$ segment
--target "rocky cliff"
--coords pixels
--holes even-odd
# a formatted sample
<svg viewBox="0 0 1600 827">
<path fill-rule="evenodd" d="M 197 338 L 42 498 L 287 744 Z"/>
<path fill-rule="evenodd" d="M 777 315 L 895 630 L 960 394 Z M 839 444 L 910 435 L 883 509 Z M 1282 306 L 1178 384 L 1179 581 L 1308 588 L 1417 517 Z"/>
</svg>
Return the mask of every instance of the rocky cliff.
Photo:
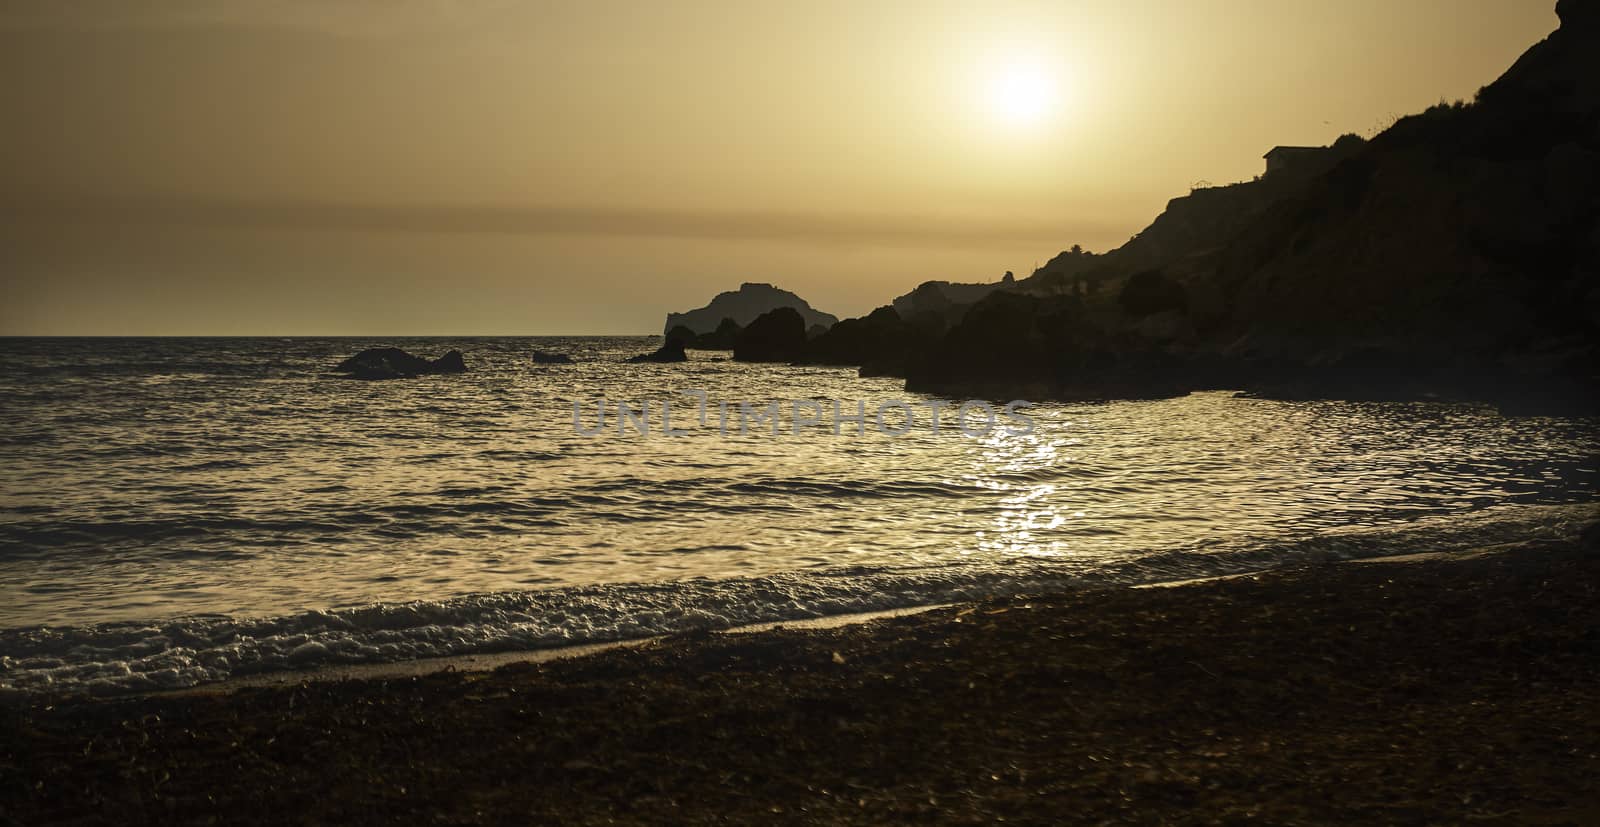
<svg viewBox="0 0 1600 827">
<path fill-rule="evenodd" d="M 989 283 L 958 283 L 946 281 L 926 281 L 910 292 L 894 299 L 890 307 L 903 319 L 923 318 L 942 327 L 947 327 L 959 321 L 966 309 L 985 298 L 996 290 L 1013 288 L 1016 284 L 1013 275 L 1008 271 L 1000 281 Z"/>
<path fill-rule="evenodd" d="M 758 317 L 778 308 L 787 307 L 795 309 L 801 316 L 807 329 L 816 324 L 829 328 L 839 320 L 835 316 L 813 309 L 807 301 L 793 293 L 764 283 L 743 283 L 737 291 L 730 291 L 719 294 L 705 307 L 681 313 L 669 313 L 664 326 L 664 333 L 682 325 L 697 334 L 713 333 L 725 319 L 730 319 L 740 327 L 746 327 Z"/>
<path fill-rule="evenodd" d="M 1469 103 L 1442 105 L 1402 120 L 1369 142 L 1342 140 L 1323 164 L 1175 199 L 1153 224 L 1123 247 L 1105 254 L 1067 252 L 1007 290 L 997 290 L 961 312 L 959 321 L 904 363 L 909 388 L 945 393 L 1091 397 L 1161 395 L 1214 386 L 1279 395 L 1366 398 L 1456 397 L 1494 400 L 1507 410 L 1594 409 L 1600 333 L 1600 17 L 1595 0 L 1564 0 L 1557 6 L 1563 25 Z"/>
</svg>

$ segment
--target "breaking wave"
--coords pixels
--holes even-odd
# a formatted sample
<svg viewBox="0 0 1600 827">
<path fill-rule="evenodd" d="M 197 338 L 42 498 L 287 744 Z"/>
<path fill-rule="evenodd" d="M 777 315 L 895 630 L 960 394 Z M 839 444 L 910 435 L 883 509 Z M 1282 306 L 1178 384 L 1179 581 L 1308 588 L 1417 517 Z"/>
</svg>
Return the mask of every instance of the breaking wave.
<svg viewBox="0 0 1600 827">
<path fill-rule="evenodd" d="M 1537 540 L 1567 540 L 1600 515 L 1600 506 L 1584 505 L 1508 505 L 1457 514 L 1426 517 L 1400 527 L 1332 529 L 1291 542 L 1234 540 L 1131 553 L 1109 560 L 1018 558 L 1003 562 L 945 563 L 916 567 L 844 567 L 743 578 L 692 578 L 662 582 L 580 586 L 531 591 L 476 594 L 446 600 L 382 603 L 257 619 L 207 615 L 153 622 L 0 630 L 0 695 L 59 694 L 111 695 L 183 688 L 245 675 L 315 667 L 545 648 L 639 638 L 695 630 L 804 619 L 1075 588 L 1128 585 L 1254 572 L 1298 564 L 1464 549 Z"/>
</svg>

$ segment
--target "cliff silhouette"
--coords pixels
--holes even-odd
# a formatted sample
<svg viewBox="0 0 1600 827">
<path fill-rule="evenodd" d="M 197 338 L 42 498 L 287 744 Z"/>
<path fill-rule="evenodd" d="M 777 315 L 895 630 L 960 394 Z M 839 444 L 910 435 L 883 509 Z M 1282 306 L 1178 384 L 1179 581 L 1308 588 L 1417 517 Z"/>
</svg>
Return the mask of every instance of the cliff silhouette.
<svg viewBox="0 0 1600 827">
<path fill-rule="evenodd" d="M 663 329 L 665 334 L 682 325 L 695 334 L 710 334 L 715 332 L 725 319 L 731 319 L 733 323 L 743 328 L 762 315 L 779 308 L 792 308 L 800 314 L 807 329 L 817 324 L 828 328 L 838 322 L 837 316 L 813 309 L 806 300 L 793 293 L 767 283 L 742 283 L 738 290 L 720 293 L 704 307 L 682 313 L 669 313 Z"/>
<path fill-rule="evenodd" d="M 991 283 L 955 283 L 947 281 L 929 281 L 921 284 L 911 292 L 895 298 L 890 305 L 902 318 L 937 318 L 942 327 L 958 321 L 967 308 L 986 297 L 995 290 L 1014 286 L 1014 281 L 1007 272 L 1007 278 Z"/>
<path fill-rule="evenodd" d="M 1273 396 L 1377 399 L 1446 398 L 1488 400 L 1507 410 L 1594 409 L 1600 320 L 1600 19 L 1595 0 L 1564 0 L 1556 6 L 1562 25 L 1468 103 L 1443 104 L 1401 120 L 1368 142 L 1350 135 L 1304 162 L 1237 185 L 1199 189 L 1172 201 L 1153 223 L 1124 246 L 1103 254 L 1069 250 L 1016 283 L 989 285 L 974 302 L 960 303 L 935 283 L 940 296 L 894 304 L 916 314 L 892 320 L 882 312 L 843 324 L 811 343 L 801 360 L 830 362 L 909 325 L 934 341 L 852 354 L 860 365 L 886 365 L 913 390 L 966 395 L 1096 398 L 1172 395 L 1203 388 L 1233 388 Z"/>
</svg>

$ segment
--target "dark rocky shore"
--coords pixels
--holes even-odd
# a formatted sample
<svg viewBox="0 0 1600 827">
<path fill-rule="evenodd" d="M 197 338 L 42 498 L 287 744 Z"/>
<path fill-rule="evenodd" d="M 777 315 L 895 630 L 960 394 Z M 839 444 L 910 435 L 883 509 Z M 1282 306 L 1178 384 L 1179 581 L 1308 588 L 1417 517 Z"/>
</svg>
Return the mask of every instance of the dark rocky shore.
<svg viewBox="0 0 1600 827">
<path fill-rule="evenodd" d="M 0 738 L 0 823 L 993 823 L 1483 823 L 1594 824 L 1600 810 L 1600 548 L 1546 543 L 1459 559 L 1326 565 L 1172 588 L 1094 591 L 988 602 L 838 629 L 687 636 L 579 659 L 395 680 L 330 682 L 213 696 L 58 701 L 4 710 Z"/>
</svg>

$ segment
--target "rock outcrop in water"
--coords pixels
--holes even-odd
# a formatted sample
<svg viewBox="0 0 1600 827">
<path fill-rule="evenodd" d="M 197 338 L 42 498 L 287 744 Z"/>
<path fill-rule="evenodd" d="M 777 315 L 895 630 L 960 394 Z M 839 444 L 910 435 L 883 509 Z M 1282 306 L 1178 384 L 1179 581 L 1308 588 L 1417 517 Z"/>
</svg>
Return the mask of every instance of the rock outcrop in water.
<svg viewBox="0 0 1600 827">
<path fill-rule="evenodd" d="M 741 326 L 729 318 L 724 318 L 714 331 L 707 333 L 697 333 L 685 325 L 676 325 L 667 332 L 666 339 L 679 341 L 689 348 L 708 350 L 733 350 L 742 331 Z"/>
<path fill-rule="evenodd" d="M 731 318 L 724 318 L 713 332 L 699 335 L 694 346 L 700 349 L 723 350 L 731 350 L 736 346 L 738 338 L 742 330 L 742 326 Z"/>
<path fill-rule="evenodd" d="M 805 323 L 801 314 L 793 308 L 782 307 L 759 316 L 739 333 L 734 349 L 734 360 L 746 362 L 786 362 L 796 359 L 802 354 L 807 342 Z"/>
<path fill-rule="evenodd" d="M 542 351 L 535 350 L 531 355 L 531 360 L 536 364 L 572 364 L 574 360 L 569 356 L 562 353 Z"/>
<path fill-rule="evenodd" d="M 859 366 L 863 376 L 888 375 L 904 376 L 912 355 L 930 346 L 936 341 L 942 325 L 920 327 L 907 323 L 892 306 L 877 308 L 866 317 L 843 320 L 819 336 L 809 340 L 797 360 L 804 364 Z"/>
<path fill-rule="evenodd" d="M 664 337 L 666 341 L 677 341 L 683 343 L 686 347 L 693 346 L 699 336 L 694 331 L 683 325 L 677 325 L 667 331 Z"/>
<path fill-rule="evenodd" d="M 668 338 L 661 347 L 652 353 L 633 356 L 626 360 L 629 363 L 675 363 L 687 361 L 687 355 L 685 351 L 685 343 L 680 339 Z"/>
<path fill-rule="evenodd" d="M 1069 250 L 1029 277 L 952 311 L 944 287 L 922 288 L 916 311 L 944 323 L 931 346 L 908 342 L 861 344 L 861 334 L 818 337 L 800 361 L 887 361 L 903 353 L 909 389 L 943 393 L 1081 397 L 1165 395 L 1203 388 L 1241 389 L 1282 397 L 1482 399 L 1508 410 L 1600 410 L 1600 63 L 1600 17 L 1592 0 L 1564 0 L 1557 6 L 1563 25 L 1469 103 L 1442 105 L 1402 120 L 1370 141 L 1348 137 L 1302 164 L 1242 184 L 1200 189 L 1173 201 L 1154 223 L 1123 247 L 1101 255 Z"/>
<path fill-rule="evenodd" d="M 343 361 L 334 368 L 335 372 L 347 374 L 349 378 L 365 380 L 379 380 L 413 378 L 425 375 L 452 374 L 465 373 L 468 369 L 460 351 L 452 350 L 435 360 L 431 360 L 413 355 L 399 348 L 388 347 L 367 349 Z"/>
<path fill-rule="evenodd" d="M 759 316 L 779 308 L 792 308 L 802 317 L 804 324 L 802 329 L 814 325 L 830 327 L 838 321 L 836 316 L 813 309 L 807 301 L 793 293 L 764 283 L 743 283 L 738 290 L 720 293 L 705 307 L 683 313 L 669 313 L 663 331 L 669 331 L 681 325 L 698 335 L 713 333 L 728 319 L 740 327 L 747 326 Z"/>
</svg>

